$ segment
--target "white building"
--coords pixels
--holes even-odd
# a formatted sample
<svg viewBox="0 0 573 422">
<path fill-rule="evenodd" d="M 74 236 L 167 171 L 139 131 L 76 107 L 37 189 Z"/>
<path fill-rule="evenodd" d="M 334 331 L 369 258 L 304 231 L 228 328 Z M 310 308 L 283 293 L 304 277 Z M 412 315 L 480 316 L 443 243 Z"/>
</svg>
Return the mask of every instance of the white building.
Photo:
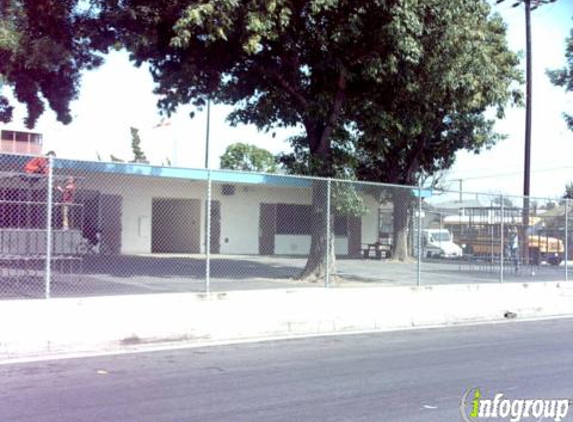
<svg viewBox="0 0 573 422">
<path fill-rule="evenodd" d="M 108 163 L 57 159 L 54 166 L 55 181 L 61 180 L 70 175 L 76 177 L 77 191 L 77 202 L 82 204 L 75 220 L 81 219 L 81 230 L 90 233 L 101 231 L 101 244 L 108 253 L 136 255 L 161 253 L 182 254 L 194 254 L 205 253 L 206 215 L 208 192 L 208 178 L 212 180 L 211 239 L 211 252 L 220 254 L 307 255 L 310 249 L 312 181 L 298 177 L 166 167 L 158 167 L 141 164 Z M 378 204 L 374 198 L 358 190 L 368 210 L 363 217 L 336 216 L 334 226 L 336 253 L 343 256 L 360 256 L 364 244 L 377 242 L 378 238 Z M 23 166 L 27 157 L 17 156 L 2 156 L 2 171 L 15 171 Z"/>
<path fill-rule="evenodd" d="M 43 141 L 40 133 L 21 130 L 14 130 L 4 127 L 0 131 L 0 153 L 27 154 L 41 154 Z"/>
</svg>

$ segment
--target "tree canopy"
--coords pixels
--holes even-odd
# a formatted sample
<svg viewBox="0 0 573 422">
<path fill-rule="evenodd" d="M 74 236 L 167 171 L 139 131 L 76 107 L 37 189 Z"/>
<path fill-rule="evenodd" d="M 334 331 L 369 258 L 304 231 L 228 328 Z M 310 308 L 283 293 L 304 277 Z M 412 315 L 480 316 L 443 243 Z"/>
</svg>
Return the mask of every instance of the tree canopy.
<svg viewBox="0 0 573 422">
<path fill-rule="evenodd" d="M 502 118 L 508 104 L 521 104 L 521 94 L 518 89 L 523 77 L 518 69 L 518 56 L 508 49 L 505 37 L 505 26 L 500 17 L 489 15 L 489 6 L 483 2 L 425 0 L 418 2 L 418 8 L 407 10 L 409 24 L 420 29 L 414 43 L 419 54 L 415 60 L 405 54 L 393 57 L 394 65 L 400 71 L 387 73 L 378 90 L 373 90 L 358 101 L 347 102 L 345 127 L 334 132 L 332 137 L 331 156 L 336 173 L 362 180 L 408 185 L 417 185 L 423 178 L 450 168 L 454 161 L 456 153 L 462 149 L 479 153 L 482 149 L 490 147 L 504 137 L 493 130 L 494 120 L 485 116 L 490 109 Z M 376 197 L 394 202 L 394 256 L 404 260 L 407 256 L 407 234 L 410 204 L 415 198 L 406 190 L 390 189 L 384 190 L 376 189 Z M 282 157 L 283 163 L 296 172 L 312 173 L 313 159 L 304 137 L 292 138 L 293 152 Z"/>
<path fill-rule="evenodd" d="M 447 3 L 437 0 L 425 0 L 420 2 L 418 9 L 410 11 L 411 19 L 422 28 L 416 41 L 420 55 L 418 60 L 412 60 L 405 56 L 396 57 L 396 67 L 401 70 L 386 76 L 385 90 L 372 92 L 361 101 L 347 105 L 351 129 L 332 139 L 337 152 L 348 155 L 337 161 L 354 163 L 358 179 L 410 185 L 417 184 L 422 176 L 434 174 L 450 167 L 454 162 L 456 152 L 462 149 L 477 153 L 492 146 L 504 136 L 493 131 L 494 119 L 485 117 L 488 110 L 493 110 L 498 118 L 503 118 L 507 104 L 521 104 L 522 93 L 518 90 L 523 77 L 518 69 L 518 56 L 509 50 L 505 37 L 506 26 L 498 15 L 489 16 L 489 6 L 485 3 L 460 1 Z"/>
<path fill-rule="evenodd" d="M 565 55 L 567 63 L 566 67 L 561 69 L 548 71 L 548 74 L 552 83 L 557 86 L 564 87 L 567 92 L 573 92 L 573 28 L 567 40 Z M 563 114 L 570 130 L 573 130 L 573 116 L 566 113 Z"/>
<path fill-rule="evenodd" d="M 94 10 L 79 6 L 83 4 L 78 0 L 0 0 L 0 78 L 1 84 L 12 88 L 16 99 L 27 106 L 26 126 L 32 128 L 41 114 L 45 111 L 45 102 L 53 109 L 59 121 L 66 123 L 71 122 L 70 102 L 78 96 L 81 70 L 98 66 L 102 61 L 101 57 L 96 53 L 97 47 L 92 41 L 97 37 L 103 39 L 94 20 Z M 13 107 L 6 96 L 0 91 L 0 121 L 7 122 L 12 119 Z"/>
<path fill-rule="evenodd" d="M 371 93 L 388 91 L 388 76 L 399 72 L 398 59 L 417 61 L 422 58 L 416 39 L 422 29 L 421 22 L 412 21 L 412 11 L 416 5 L 406 7 L 400 0 L 314 0 L 300 1 L 284 0 L 239 2 L 235 0 L 190 1 L 185 4 L 172 0 L 129 0 L 120 2 L 102 2 L 102 15 L 115 31 L 117 38 L 131 53 L 135 63 L 149 62 L 161 98 L 160 105 L 169 114 L 180 104 L 191 103 L 201 106 L 208 99 L 236 106 L 229 118 L 232 123 L 252 123 L 265 130 L 280 126 L 303 125 L 311 155 L 321 158 L 322 166 L 315 171 L 320 175 L 332 175 L 330 164 L 331 135 L 348 120 L 345 105 L 360 101 Z"/>
<path fill-rule="evenodd" d="M 563 196 L 561 197 L 564 199 L 573 199 L 573 182 L 567 182 L 565 186 L 565 192 Z"/>
<path fill-rule="evenodd" d="M 141 147 L 141 139 L 139 133 L 139 129 L 130 126 L 131 142 L 131 146 L 133 154 L 133 158 L 134 162 L 146 162 L 147 158 L 144 152 Z"/>
<path fill-rule="evenodd" d="M 275 173 L 277 169 L 277 163 L 273 154 L 266 150 L 250 144 L 240 143 L 235 143 L 228 146 L 225 152 L 220 158 L 220 168 L 237 170 L 261 172 L 271 173 Z"/>
<path fill-rule="evenodd" d="M 418 41 L 424 57 L 416 62 L 403 61 L 400 65 L 401 72 L 390 76 L 391 94 L 376 98 L 376 92 L 362 104 L 358 105 L 357 110 L 364 118 L 356 120 L 358 128 L 354 141 L 358 155 L 358 175 L 360 179 L 411 185 L 419 183 L 421 176 L 435 173 L 451 167 L 459 150 L 466 150 L 478 153 L 504 137 L 493 130 L 494 120 L 486 118 L 486 112 L 491 109 L 502 119 L 507 105 L 521 103 L 521 95 L 516 86 L 521 80 L 518 57 L 508 49 L 505 37 L 505 26 L 499 16 L 488 18 L 488 6 L 475 1 L 461 10 L 451 11 L 451 3 L 428 1 L 420 14 L 427 24 Z"/>
<path fill-rule="evenodd" d="M 510 93 L 509 87 L 516 78 L 516 59 L 505 44 L 505 29 L 499 18 L 490 18 L 487 1 L 461 0 L 445 3 L 438 0 L 341 0 L 187 0 L 93 0 L 88 3 L 71 0 L 48 1 L 2 0 L 0 4 L 0 75 L 6 84 L 14 87 L 17 98 L 28 106 L 27 125 L 32 125 L 44 109 L 42 97 L 46 99 L 61 121 L 70 122 L 69 103 L 78 93 L 80 70 L 98 65 L 102 59 L 96 52 L 105 52 L 111 47 L 126 47 L 136 66 L 148 61 L 161 98 L 159 105 L 164 112 L 171 113 L 181 104 L 205 105 L 207 98 L 236 107 L 229 117 L 232 123 L 253 123 L 265 131 L 280 126 L 302 126 L 309 157 L 319 158 L 311 172 L 320 175 L 332 175 L 333 140 L 338 132 L 342 138 L 359 137 L 367 150 L 372 143 L 391 162 L 397 162 L 388 152 L 405 151 L 402 139 L 419 140 L 421 131 L 431 126 L 436 134 L 445 126 L 452 141 L 432 150 L 449 158 L 442 160 L 446 166 L 456 148 L 478 149 L 495 141 L 480 113 L 488 106 L 502 108 Z M 1 97 L 0 106 L 5 120 L 10 116 L 10 105 Z M 438 163 L 432 159 L 424 161 L 424 167 L 431 170 Z"/>
</svg>

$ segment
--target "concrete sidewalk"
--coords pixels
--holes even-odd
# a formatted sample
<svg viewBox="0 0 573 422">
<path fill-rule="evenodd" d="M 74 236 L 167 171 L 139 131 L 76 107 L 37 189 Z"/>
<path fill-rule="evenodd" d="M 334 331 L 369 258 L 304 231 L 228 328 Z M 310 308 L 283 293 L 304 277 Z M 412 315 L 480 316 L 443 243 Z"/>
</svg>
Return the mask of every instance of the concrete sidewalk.
<svg viewBox="0 0 573 422">
<path fill-rule="evenodd" d="M 573 283 L 556 282 L 456 285 L 425 287 L 390 287 L 245 291 L 206 294 L 192 293 L 104 297 L 74 299 L 26 300 L 5 301 L 0 303 L 0 361 L 75 353 L 91 353 L 119 351 L 146 345 L 151 346 L 176 342 L 199 345 L 267 338 L 365 331 L 379 331 L 417 327 L 442 326 L 472 322 L 502 320 L 508 311 L 517 314 L 517 319 L 528 318 L 573 315 Z"/>
</svg>

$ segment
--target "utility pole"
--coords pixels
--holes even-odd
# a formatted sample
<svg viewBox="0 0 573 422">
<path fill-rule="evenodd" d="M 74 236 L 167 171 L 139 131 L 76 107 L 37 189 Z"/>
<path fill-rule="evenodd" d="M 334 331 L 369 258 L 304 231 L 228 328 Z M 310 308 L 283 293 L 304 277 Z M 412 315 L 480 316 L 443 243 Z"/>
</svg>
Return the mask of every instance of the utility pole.
<svg viewBox="0 0 573 422">
<path fill-rule="evenodd" d="M 463 201 L 463 179 L 459 178 L 461 179 L 453 179 L 453 181 L 458 181 L 459 183 L 459 203 L 462 203 Z"/>
<path fill-rule="evenodd" d="M 210 109 L 211 101 L 209 97 L 207 101 L 206 120 L 206 132 L 205 153 L 205 169 L 209 169 L 209 154 L 210 132 Z"/>
<path fill-rule="evenodd" d="M 209 165 L 210 121 L 210 112 L 211 98 L 208 96 L 206 111 L 206 124 L 205 147 L 205 168 L 207 171 L 207 196 L 206 207 L 205 230 L 205 237 L 206 271 L 205 278 L 206 282 L 205 287 L 205 291 L 209 294 L 210 284 L 210 271 L 211 227 L 212 207 L 211 209 L 212 193 L 212 185 L 211 174 Z"/>
<path fill-rule="evenodd" d="M 511 7 L 519 7 L 522 3 L 525 7 L 526 41 L 526 105 L 525 138 L 524 170 L 523 201 L 523 237 L 522 242 L 523 248 L 523 257 L 524 263 L 528 263 L 529 252 L 528 251 L 528 239 L 530 198 L 531 138 L 532 112 L 532 70 L 531 33 L 531 12 L 542 5 L 555 2 L 557 0 L 517 0 Z M 501 3 L 505 0 L 496 0 L 497 5 Z"/>
</svg>

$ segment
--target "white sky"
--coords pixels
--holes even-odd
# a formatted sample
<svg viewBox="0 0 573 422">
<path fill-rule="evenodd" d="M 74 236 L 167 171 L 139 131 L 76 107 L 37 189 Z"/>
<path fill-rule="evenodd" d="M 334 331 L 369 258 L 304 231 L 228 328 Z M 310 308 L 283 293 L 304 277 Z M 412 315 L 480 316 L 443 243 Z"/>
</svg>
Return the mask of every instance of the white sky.
<svg viewBox="0 0 573 422">
<path fill-rule="evenodd" d="M 547 69 L 561 68 L 565 66 L 565 40 L 573 26 L 573 0 L 559 0 L 555 3 L 545 5 L 532 12 L 532 124 L 531 175 L 530 188 L 531 196 L 553 197 L 563 195 L 565 183 L 573 180 L 573 132 L 569 131 L 562 117 L 564 110 L 573 113 L 573 94 L 568 94 L 561 88 L 557 88 L 550 83 L 545 73 Z M 447 174 L 449 180 L 463 178 L 463 191 L 503 193 L 519 195 L 523 193 L 523 179 L 525 136 L 525 107 L 509 110 L 504 120 L 497 123 L 497 130 L 508 135 L 508 139 L 500 143 L 489 151 L 485 151 L 478 155 L 463 152 L 458 154 L 456 164 Z M 514 0 L 508 0 L 495 7 L 502 15 L 508 25 L 508 40 L 512 50 L 525 52 L 525 15 L 523 6 L 513 8 Z M 458 189 L 458 182 L 452 182 L 449 187 Z M 525 53 L 522 67 L 525 69 Z"/>
<path fill-rule="evenodd" d="M 68 127 L 57 123 L 53 112 L 48 111 L 41 117 L 35 130 L 44 134 L 45 150 L 54 149 L 61 158 L 96 159 L 98 152 L 105 162 L 111 154 L 127 159 L 131 158 L 130 125 L 140 129 L 144 150 L 154 163 L 159 164 L 168 157 L 173 165 L 197 167 L 204 167 L 206 118 L 205 112 L 198 112 L 193 120 L 189 118 L 190 107 L 183 107 L 172 117 L 170 126 L 152 129 L 161 119 L 156 107 L 157 98 L 152 94 L 153 82 L 146 68 L 135 69 L 129 62 L 125 53 L 114 52 L 109 55 L 104 66 L 83 76 L 80 98 L 72 104 L 73 121 Z M 546 70 L 565 66 L 565 39 L 573 25 L 573 0 L 559 0 L 555 3 L 542 6 L 532 13 L 533 63 L 533 104 L 531 196 L 555 197 L 562 194 L 566 182 L 573 181 L 573 132 L 568 130 L 562 116 L 563 111 L 573 112 L 573 95 L 551 85 L 545 74 Z M 523 169 L 525 108 L 509 110 L 505 119 L 497 123 L 497 130 L 508 135 L 508 139 L 479 155 L 460 153 L 454 166 L 446 175 L 449 180 L 462 178 L 464 191 L 517 194 L 523 193 Z M 218 168 L 220 156 L 228 145 L 235 142 L 252 143 L 276 153 L 289 150 L 289 144 L 284 140 L 298 130 L 278 131 L 275 138 L 250 126 L 230 127 L 224 119 L 231 108 L 214 105 L 211 109 L 210 152 L 210 167 Z M 508 24 L 510 47 L 516 51 L 525 51 L 525 23 L 523 7 L 512 8 L 513 0 L 507 0 L 496 7 Z M 23 107 L 17 107 L 15 121 L 6 128 L 22 129 Z M 457 188 L 457 182 L 451 182 L 450 187 Z"/>
</svg>

